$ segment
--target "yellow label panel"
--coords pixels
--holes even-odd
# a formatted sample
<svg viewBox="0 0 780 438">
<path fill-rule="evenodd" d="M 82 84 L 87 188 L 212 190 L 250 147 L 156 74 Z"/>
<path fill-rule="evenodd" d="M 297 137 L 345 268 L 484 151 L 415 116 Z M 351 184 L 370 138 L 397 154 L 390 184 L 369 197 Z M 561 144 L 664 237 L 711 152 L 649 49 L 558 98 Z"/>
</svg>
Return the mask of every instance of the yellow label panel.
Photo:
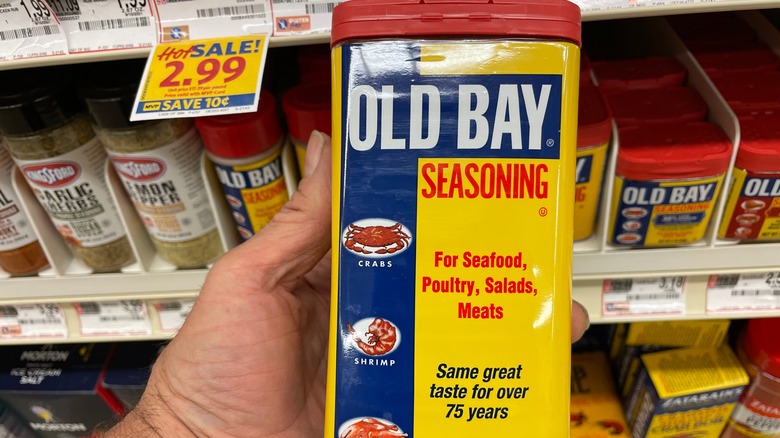
<svg viewBox="0 0 780 438">
<path fill-rule="evenodd" d="M 574 213 L 575 217 L 574 226 L 574 240 L 581 240 L 590 237 L 594 231 L 607 151 L 608 142 L 594 147 L 578 149 L 577 154 L 575 200 Z"/>
<path fill-rule="evenodd" d="M 623 416 L 623 410 L 615 390 L 609 370 L 610 368 L 604 352 L 586 352 L 572 355 L 571 396 L 571 404 L 570 425 L 572 438 L 603 438 L 620 437 L 627 438 L 631 435 Z"/>
</svg>

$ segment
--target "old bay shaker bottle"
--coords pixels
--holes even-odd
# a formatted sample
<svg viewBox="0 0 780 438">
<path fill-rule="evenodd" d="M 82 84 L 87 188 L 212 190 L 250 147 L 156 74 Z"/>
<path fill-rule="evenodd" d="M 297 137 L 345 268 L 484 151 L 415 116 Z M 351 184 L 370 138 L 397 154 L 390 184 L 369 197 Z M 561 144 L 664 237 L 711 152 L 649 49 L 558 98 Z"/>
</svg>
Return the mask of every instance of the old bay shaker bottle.
<svg viewBox="0 0 780 438">
<path fill-rule="evenodd" d="M 217 229 L 216 221 L 200 170 L 203 148 L 201 140 L 191 118 L 130 122 L 129 118 L 144 64 L 122 63 L 105 69 L 96 68 L 80 92 L 94 121 L 96 133 L 109 153 L 110 160 L 160 256 L 165 260 L 179 268 L 192 268 L 203 267 L 225 252 Z"/>
<path fill-rule="evenodd" d="M 333 299 L 325 436 L 343 438 L 373 433 L 396 437 L 565 437 L 569 434 L 570 294 L 579 70 L 580 10 L 569 1 L 511 0 L 442 1 L 434 0 L 352 0 L 335 6 L 332 26 L 334 195 L 333 208 Z"/>
<path fill-rule="evenodd" d="M 106 154 L 78 100 L 71 80 L 72 69 L 60 67 L 55 69 L 35 69 L 12 71 L 0 78 L 0 127 L 9 151 L 37 198 L 76 257 L 95 272 L 115 271 L 134 260 L 132 249 L 107 185 L 104 170 Z"/>
<path fill-rule="evenodd" d="M 267 224 L 289 199 L 282 160 L 282 149 L 286 140 L 279 121 L 275 98 L 270 92 L 262 90 L 257 111 L 252 113 L 196 118 L 196 125 L 201 134 L 207 154 L 213 165 L 240 235 L 243 241 L 247 240 Z"/>
</svg>

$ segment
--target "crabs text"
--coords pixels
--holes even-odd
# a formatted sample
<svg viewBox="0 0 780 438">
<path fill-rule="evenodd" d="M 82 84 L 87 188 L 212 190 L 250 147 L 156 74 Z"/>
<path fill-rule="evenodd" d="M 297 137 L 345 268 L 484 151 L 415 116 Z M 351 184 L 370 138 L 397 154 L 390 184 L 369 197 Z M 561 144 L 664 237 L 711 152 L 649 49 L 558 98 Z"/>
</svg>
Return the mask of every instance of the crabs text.
<svg viewBox="0 0 780 438">
<path fill-rule="evenodd" d="M 501 163 L 485 162 L 478 164 L 473 162 L 465 163 L 437 163 L 423 163 L 420 170 L 423 182 L 421 186 L 421 195 L 425 198 L 465 198 L 469 199 L 480 198 L 488 199 L 499 198 L 519 199 L 526 198 L 546 199 L 548 195 L 548 183 L 547 179 L 548 169 L 547 164 Z"/>
<path fill-rule="evenodd" d="M 379 149 L 432 149 L 438 145 L 441 131 L 442 109 L 450 106 L 441 103 L 452 95 L 448 92 L 441 92 L 436 85 L 413 85 L 407 90 L 397 90 L 391 85 L 383 85 L 378 89 L 368 85 L 358 85 L 351 90 L 349 101 L 348 138 L 352 148 L 358 151 L 369 151 L 379 142 Z M 509 137 L 511 149 L 542 150 L 543 127 L 552 88 L 551 84 L 534 85 L 513 83 L 499 85 L 493 96 L 486 86 L 478 84 L 459 84 L 457 91 L 457 102 L 453 102 L 457 112 L 456 148 L 470 150 L 481 149 L 489 145 L 489 149 L 501 149 L 505 136 Z M 523 144 L 523 129 L 527 129 L 527 145 Z M 399 111 L 393 108 L 396 103 L 403 106 Z M 401 126 L 409 127 L 403 132 L 397 132 Z M 393 120 L 397 116 L 409 122 Z M 444 119 L 453 119 L 449 115 Z"/>
</svg>

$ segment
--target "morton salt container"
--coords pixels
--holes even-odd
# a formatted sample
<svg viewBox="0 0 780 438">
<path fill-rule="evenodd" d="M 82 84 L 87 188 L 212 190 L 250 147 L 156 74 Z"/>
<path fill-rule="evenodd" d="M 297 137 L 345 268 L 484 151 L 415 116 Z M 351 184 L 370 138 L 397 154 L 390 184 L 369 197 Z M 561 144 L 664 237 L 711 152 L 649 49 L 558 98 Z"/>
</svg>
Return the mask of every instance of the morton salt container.
<svg viewBox="0 0 780 438">
<path fill-rule="evenodd" d="M 580 11 L 569 1 L 483 0 L 476 1 L 396 0 L 351 0 L 335 7 L 332 24 L 334 185 L 333 215 L 333 299 L 325 437 L 369 436 L 430 438 L 490 436 L 567 437 L 569 433 L 570 283 L 579 71 Z"/>
<path fill-rule="evenodd" d="M 732 145 L 718 125 L 702 122 L 685 124 L 651 124 L 622 129 L 619 135 L 620 141 L 613 192 L 610 227 L 610 242 L 615 245 L 639 247 L 668 246 L 690 244 L 702 239 L 708 227 L 724 175 L 728 168 L 732 152 Z"/>
<path fill-rule="evenodd" d="M 732 174 L 730 190 L 719 232 L 719 237 L 729 239 L 763 241 L 780 240 L 780 113 L 766 116 L 740 118 L 741 138 L 734 169 Z"/>
</svg>

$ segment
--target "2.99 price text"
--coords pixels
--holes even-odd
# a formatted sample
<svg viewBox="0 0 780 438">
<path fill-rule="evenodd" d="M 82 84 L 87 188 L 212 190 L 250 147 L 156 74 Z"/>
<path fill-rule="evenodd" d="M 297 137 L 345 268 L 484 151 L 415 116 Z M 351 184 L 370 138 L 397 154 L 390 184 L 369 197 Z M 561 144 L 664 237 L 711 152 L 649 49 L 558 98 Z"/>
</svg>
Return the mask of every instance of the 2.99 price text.
<svg viewBox="0 0 780 438">
<path fill-rule="evenodd" d="M 246 67 L 246 59 L 237 56 L 226 59 L 223 64 L 217 59 L 208 58 L 200 61 L 196 67 L 196 71 L 199 77 L 197 78 L 197 85 L 202 85 L 207 84 L 219 76 L 221 72 L 223 74 L 222 83 L 228 83 L 237 79 L 242 75 Z M 171 73 L 160 82 L 160 87 L 173 87 L 188 86 L 192 84 L 193 78 L 186 77 L 182 78 L 180 77 L 185 68 L 185 63 L 181 61 L 176 60 L 165 63 L 166 69 L 172 69 Z"/>
</svg>

